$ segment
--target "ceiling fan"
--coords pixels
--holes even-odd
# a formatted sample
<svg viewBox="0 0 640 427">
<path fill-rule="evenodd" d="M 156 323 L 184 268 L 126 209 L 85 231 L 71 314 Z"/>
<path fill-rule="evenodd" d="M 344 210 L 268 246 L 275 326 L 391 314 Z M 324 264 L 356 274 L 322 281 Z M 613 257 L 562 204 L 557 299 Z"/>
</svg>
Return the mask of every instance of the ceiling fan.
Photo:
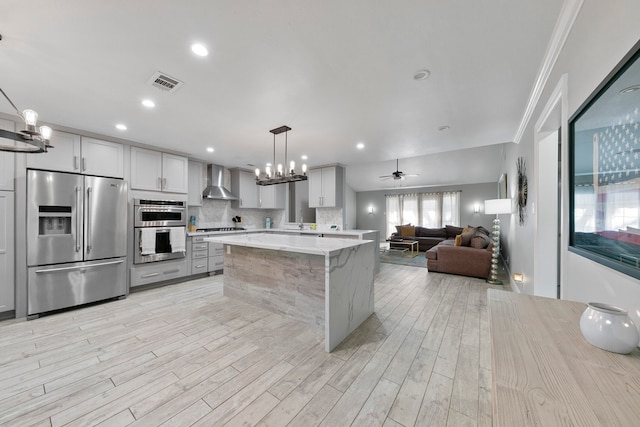
<svg viewBox="0 0 640 427">
<path fill-rule="evenodd" d="M 395 180 L 404 180 L 407 178 L 405 177 L 410 177 L 419 176 L 419 174 L 405 174 L 404 172 L 400 171 L 399 172 L 398 160 L 397 158 L 396 163 L 396 171 L 389 175 L 385 175 L 378 177 L 384 180 L 391 178 Z"/>
</svg>

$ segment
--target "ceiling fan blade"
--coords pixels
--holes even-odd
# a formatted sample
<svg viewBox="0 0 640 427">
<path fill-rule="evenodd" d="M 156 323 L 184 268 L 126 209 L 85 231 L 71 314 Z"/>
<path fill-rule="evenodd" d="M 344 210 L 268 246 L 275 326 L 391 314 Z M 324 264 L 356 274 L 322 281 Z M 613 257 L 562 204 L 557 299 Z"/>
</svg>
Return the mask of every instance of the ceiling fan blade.
<svg viewBox="0 0 640 427">
<path fill-rule="evenodd" d="M 394 175 L 382 175 L 384 176 L 379 176 L 379 178 L 389 178 L 393 176 Z"/>
<path fill-rule="evenodd" d="M 415 177 L 421 175 L 419 174 L 404 174 L 404 176 L 409 177 Z"/>
<path fill-rule="evenodd" d="M 391 178 L 391 176 L 381 176 L 380 179 L 384 181 L 385 180 L 387 180 Z"/>
</svg>

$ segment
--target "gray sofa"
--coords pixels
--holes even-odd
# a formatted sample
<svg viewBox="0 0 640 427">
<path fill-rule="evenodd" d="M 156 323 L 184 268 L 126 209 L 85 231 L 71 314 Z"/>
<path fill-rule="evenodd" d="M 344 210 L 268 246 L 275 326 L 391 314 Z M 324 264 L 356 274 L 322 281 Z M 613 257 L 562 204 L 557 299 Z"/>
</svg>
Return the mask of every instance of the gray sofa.
<svg viewBox="0 0 640 427">
<path fill-rule="evenodd" d="M 419 251 L 423 252 L 428 250 L 442 242 L 448 239 L 455 239 L 456 236 L 462 233 L 463 228 L 450 225 L 440 228 L 429 228 L 417 226 L 413 227 L 406 225 L 401 226 L 396 226 L 397 231 L 389 237 L 390 247 L 394 248 L 394 241 L 418 241 L 419 247 Z M 397 247 L 402 245 L 396 245 Z"/>
</svg>

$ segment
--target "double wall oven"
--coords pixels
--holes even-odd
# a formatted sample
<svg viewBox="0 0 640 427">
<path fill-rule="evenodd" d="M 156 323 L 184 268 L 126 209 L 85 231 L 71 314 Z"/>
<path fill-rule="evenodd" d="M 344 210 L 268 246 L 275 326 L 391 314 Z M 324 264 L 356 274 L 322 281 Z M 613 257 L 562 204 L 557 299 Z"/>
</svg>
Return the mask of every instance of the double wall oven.
<svg viewBox="0 0 640 427">
<path fill-rule="evenodd" d="M 134 264 L 140 264 L 175 259 L 184 258 L 186 253 L 182 250 L 176 250 L 176 236 L 181 236 L 182 240 L 186 234 L 186 201 L 134 199 Z M 184 246 L 184 241 L 178 243 Z"/>
</svg>

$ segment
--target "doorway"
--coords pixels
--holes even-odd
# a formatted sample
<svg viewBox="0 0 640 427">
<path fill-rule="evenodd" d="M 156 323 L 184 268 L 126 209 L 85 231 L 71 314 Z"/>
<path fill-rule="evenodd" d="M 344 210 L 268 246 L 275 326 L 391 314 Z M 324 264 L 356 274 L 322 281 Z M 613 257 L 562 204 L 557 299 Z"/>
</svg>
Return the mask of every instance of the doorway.
<svg viewBox="0 0 640 427">
<path fill-rule="evenodd" d="M 564 256 L 562 244 L 567 226 L 567 216 L 562 213 L 566 211 L 565 189 L 567 172 L 567 167 L 562 160 L 568 157 L 566 144 L 567 138 L 566 124 L 568 120 L 567 113 L 567 77 L 565 73 L 561 78 L 545 107 L 535 126 L 535 141 L 536 213 L 536 229 L 534 235 L 534 278 L 533 295 L 562 299 L 563 262 Z"/>
<path fill-rule="evenodd" d="M 560 179 L 561 167 L 559 129 L 545 136 L 539 143 L 539 152 L 538 163 L 539 171 L 537 184 L 540 189 L 538 196 L 537 232 L 538 244 L 538 251 L 537 256 L 539 265 L 544 266 L 536 275 L 535 294 L 548 297 L 559 298 L 559 216 Z"/>
</svg>

